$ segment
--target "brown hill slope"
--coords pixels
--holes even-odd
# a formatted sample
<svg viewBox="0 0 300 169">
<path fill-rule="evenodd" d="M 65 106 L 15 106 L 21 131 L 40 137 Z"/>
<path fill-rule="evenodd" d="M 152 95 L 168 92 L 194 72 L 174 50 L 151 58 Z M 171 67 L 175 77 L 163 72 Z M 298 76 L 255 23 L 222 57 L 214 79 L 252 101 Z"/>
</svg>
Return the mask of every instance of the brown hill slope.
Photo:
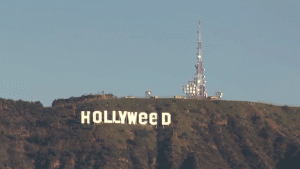
<svg viewBox="0 0 300 169">
<path fill-rule="evenodd" d="M 300 168 L 300 107 L 277 106 L 257 103 L 230 101 L 195 100 L 173 99 L 103 99 L 86 102 L 68 104 L 52 107 L 44 107 L 38 102 L 29 102 L 0 99 L 0 168 L 22 168 L 26 169 L 35 168 L 92 168 L 156 168 L 160 169 L 167 168 L 202 168 L 206 169 L 217 168 L 223 169 L 232 168 L 238 169 L 243 168 L 247 169 L 288 168 Z M 80 123 L 80 113 L 82 111 L 106 110 L 148 112 L 171 112 L 172 122 L 170 126 L 161 126 L 118 124 L 107 124 L 89 125 Z"/>
</svg>

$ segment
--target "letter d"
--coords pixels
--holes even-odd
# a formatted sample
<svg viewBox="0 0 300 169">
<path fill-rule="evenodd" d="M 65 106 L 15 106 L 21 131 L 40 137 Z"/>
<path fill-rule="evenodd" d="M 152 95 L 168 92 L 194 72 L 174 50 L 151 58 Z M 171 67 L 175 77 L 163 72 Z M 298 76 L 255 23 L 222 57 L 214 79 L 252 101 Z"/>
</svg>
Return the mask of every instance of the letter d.
<svg viewBox="0 0 300 169">
<path fill-rule="evenodd" d="M 171 117 L 170 113 L 166 112 L 162 112 L 162 125 L 169 125 L 171 122 Z M 168 119 L 166 123 L 166 117 L 167 115 L 167 119 Z"/>
</svg>

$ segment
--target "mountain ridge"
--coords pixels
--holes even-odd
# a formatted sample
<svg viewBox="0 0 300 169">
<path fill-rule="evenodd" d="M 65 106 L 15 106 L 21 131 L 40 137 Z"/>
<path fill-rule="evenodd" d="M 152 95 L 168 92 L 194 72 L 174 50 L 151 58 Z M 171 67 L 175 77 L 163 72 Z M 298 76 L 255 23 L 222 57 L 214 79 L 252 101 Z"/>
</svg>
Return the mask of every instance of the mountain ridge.
<svg viewBox="0 0 300 169">
<path fill-rule="evenodd" d="M 242 101 L 175 99 L 140 99 L 132 98 L 128 99 L 111 97 L 107 98 L 100 97 L 96 99 L 88 100 L 73 98 L 59 100 L 51 107 L 45 107 L 39 102 L 16 101 L 7 99 L 0 99 L 0 138 L 1 142 L 0 149 L 0 168 L 125 168 L 147 168 L 151 169 L 174 168 L 275 168 L 299 168 L 300 150 L 300 108 Z M 94 111 L 96 110 L 149 112 L 157 112 L 159 116 L 163 112 L 171 113 L 171 124 L 167 126 L 162 126 L 118 124 L 81 124 L 81 111 Z"/>
</svg>

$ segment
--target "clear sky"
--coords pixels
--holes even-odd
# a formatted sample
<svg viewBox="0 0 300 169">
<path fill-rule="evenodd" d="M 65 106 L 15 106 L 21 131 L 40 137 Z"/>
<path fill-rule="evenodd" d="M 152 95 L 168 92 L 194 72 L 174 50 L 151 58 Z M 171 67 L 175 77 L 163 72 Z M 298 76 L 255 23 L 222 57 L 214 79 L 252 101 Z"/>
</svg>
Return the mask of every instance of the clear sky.
<svg viewBox="0 0 300 169">
<path fill-rule="evenodd" d="M 223 90 L 225 100 L 261 101 L 275 104 L 300 106 L 300 1 L 244 0 L 219 1 L 179 0 L 166 1 L 156 0 L 147 1 L 135 0 L 120 1 L 112 0 L 87 0 L 83 1 L 71 0 L 67 1 L 61 0 L 0 0 L 0 97 L 18 100 L 35 101 L 40 101 L 46 106 L 50 106 L 54 99 L 101 92 L 112 93 L 118 97 L 130 95 L 143 97 L 146 90 L 151 90 L 153 95 L 166 96 L 183 95 L 182 87 L 196 74 L 197 32 L 198 20 L 201 19 L 202 33 L 202 49 L 208 95 L 212 95 L 219 89 Z"/>
</svg>

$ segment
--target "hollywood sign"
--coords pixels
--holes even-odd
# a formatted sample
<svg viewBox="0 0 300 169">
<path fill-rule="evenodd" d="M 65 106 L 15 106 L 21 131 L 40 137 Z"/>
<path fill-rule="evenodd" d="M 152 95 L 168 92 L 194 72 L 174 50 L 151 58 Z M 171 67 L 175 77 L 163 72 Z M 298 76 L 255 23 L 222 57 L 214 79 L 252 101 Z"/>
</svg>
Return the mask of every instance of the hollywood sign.
<svg viewBox="0 0 300 169">
<path fill-rule="evenodd" d="M 117 120 L 117 116 L 116 111 L 112 111 L 112 118 L 108 120 L 108 114 L 106 110 L 105 109 L 103 115 L 101 111 L 94 111 L 92 114 L 92 119 L 95 124 L 103 123 L 107 123 L 132 124 L 136 124 L 138 123 L 142 125 L 146 125 L 148 123 L 151 125 L 157 125 L 158 114 L 155 112 L 148 114 L 146 112 L 142 112 L 138 113 L 136 112 L 118 111 L 119 118 Z M 162 112 L 161 115 L 161 125 L 169 125 L 171 122 L 171 114 L 167 112 Z M 84 123 L 90 124 L 90 115 L 91 115 L 90 111 L 81 111 L 81 124 L 86 124 Z"/>
</svg>

